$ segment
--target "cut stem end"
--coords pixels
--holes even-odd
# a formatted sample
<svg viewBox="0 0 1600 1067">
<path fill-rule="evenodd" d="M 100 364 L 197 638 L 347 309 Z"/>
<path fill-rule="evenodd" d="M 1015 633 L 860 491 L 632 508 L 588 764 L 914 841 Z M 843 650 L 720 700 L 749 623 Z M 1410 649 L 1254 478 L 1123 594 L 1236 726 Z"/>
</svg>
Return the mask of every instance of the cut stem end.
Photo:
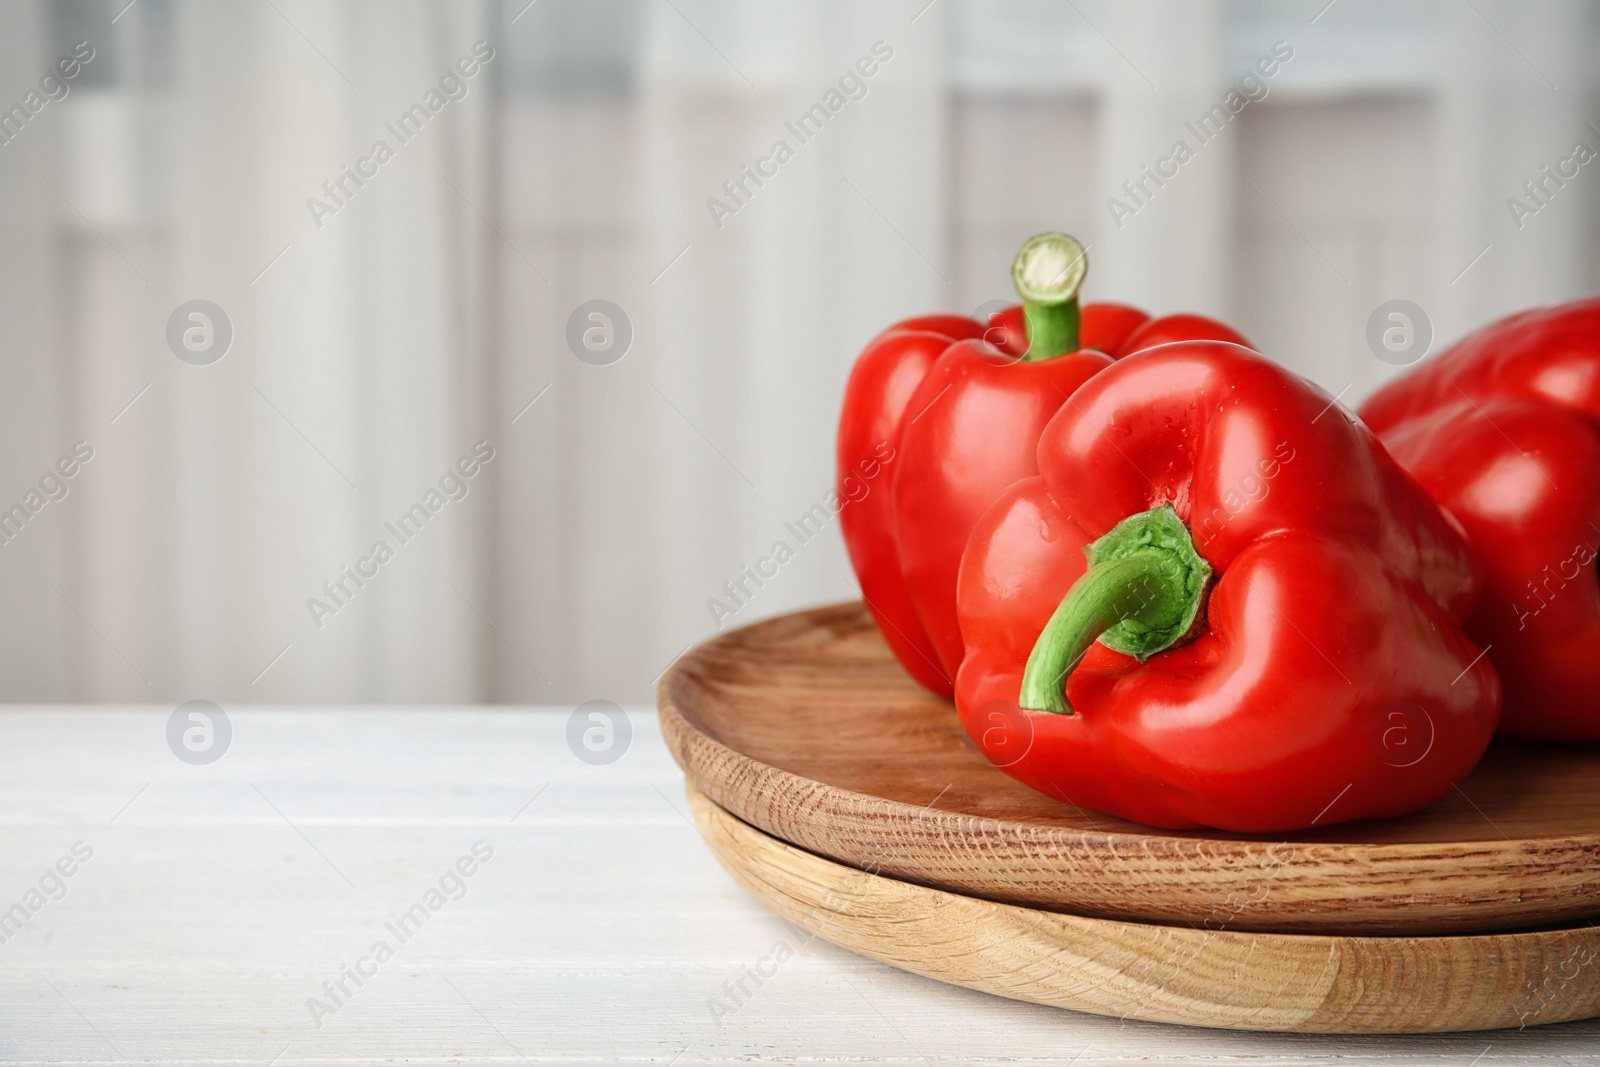
<svg viewBox="0 0 1600 1067">
<path fill-rule="evenodd" d="M 1013 283 L 1023 302 L 1029 346 L 1023 360 L 1040 361 L 1076 350 L 1079 346 L 1080 312 L 1078 294 L 1087 271 L 1086 251 L 1076 239 L 1061 233 L 1042 233 L 1031 237 L 1018 252 L 1012 267 Z"/>
</svg>

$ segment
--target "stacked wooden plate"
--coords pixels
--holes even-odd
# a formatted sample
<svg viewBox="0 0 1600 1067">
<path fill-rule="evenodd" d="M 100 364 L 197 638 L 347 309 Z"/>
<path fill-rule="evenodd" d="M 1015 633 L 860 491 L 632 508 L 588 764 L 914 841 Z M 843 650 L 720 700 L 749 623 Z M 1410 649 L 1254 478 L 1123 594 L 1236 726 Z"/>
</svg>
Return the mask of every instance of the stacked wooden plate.
<svg viewBox="0 0 1600 1067">
<path fill-rule="evenodd" d="M 690 803 L 706 840 L 731 875 L 787 919 L 854 951 L 929 977 L 1018 999 L 1113 1016 L 1241 1029 L 1341 1033 L 1428 1032 L 1516 1027 L 1600 1016 L 1600 750 L 1499 743 L 1462 787 L 1426 811 L 1400 820 L 1342 824 L 1283 836 L 1161 831 L 1060 804 L 1015 782 L 985 761 L 967 741 L 951 705 L 923 692 L 901 671 L 859 603 L 780 617 L 722 636 L 687 653 L 661 681 L 659 699 L 664 735 L 689 781 Z"/>
</svg>

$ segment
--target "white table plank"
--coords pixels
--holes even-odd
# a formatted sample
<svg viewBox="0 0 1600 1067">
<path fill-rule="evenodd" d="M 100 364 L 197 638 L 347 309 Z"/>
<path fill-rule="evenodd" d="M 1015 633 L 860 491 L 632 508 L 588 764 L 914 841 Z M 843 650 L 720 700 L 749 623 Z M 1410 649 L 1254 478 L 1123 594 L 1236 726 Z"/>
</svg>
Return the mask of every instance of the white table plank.
<svg viewBox="0 0 1600 1067">
<path fill-rule="evenodd" d="M 1600 1025 L 1590 1023 L 1479 1035 L 1358 1039 L 1226 1033 L 1104 1019 L 1016 1003 L 919 979 L 796 934 L 724 876 L 685 817 L 681 782 L 648 709 L 632 709 L 633 746 L 616 764 L 589 767 L 566 748 L 566 710 L 409 709 L 234 711 L 232 747 L 220 762 L 196 768 L 176 760 L 164 743 L 167 709 L 16 709 L 0 712 L 7 773 L 0 785 L 0 910 L 11 906 L 79 839 L 95 854 L 0 950 L 0 1063 L 532 1063 L 796 1061 L 1103 1064 L 1188 1059 L 1257 1065 L 1350 1062 L 1518 1064 L 1548 1058 L 1600 1064 Z M 405 944 L 384 930 L 480 839 L 495 853 Z M 383 936 L 397 952 L 318 1027 L 305 1002 Z M 713 1018 L 711 1000 L 781 939 L 798 953 L 729 1017 Z"/>
</svg>

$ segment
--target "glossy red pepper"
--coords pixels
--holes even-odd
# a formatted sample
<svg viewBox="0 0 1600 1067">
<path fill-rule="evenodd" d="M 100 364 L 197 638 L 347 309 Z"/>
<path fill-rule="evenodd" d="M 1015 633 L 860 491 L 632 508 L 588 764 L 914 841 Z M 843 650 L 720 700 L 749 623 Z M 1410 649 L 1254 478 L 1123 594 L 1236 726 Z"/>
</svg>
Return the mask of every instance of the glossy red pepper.
<svg viewBox="0 0 1600 1067">
<path fill-rule="evenodd" d="M 1494 732 L 1499 706 L 1498 677 L 1461 628 L 1478 590 L 1467 546 L 1454 525 L 1362 426 L 1320 390 L 1258 355 L 1233 345 L 1189 341 L 1139 353 L 1096 375 L 1052 418 L 1037 446 L 1041 475 L 1010 486 L 975 528 L 962 564 L 959 606 L 967 647 L 955 697 L 964 728 L 985 756 L 1030 787 L 1072 804 L 1161 827 L 1276 832 L 1413 811 L 1437 799 L 1476 764 Z"/>
<path fill-rule="evenodd" d="M 961 552 L 976 519 L 1008 484 L 1035 473 L 1035 446 L 1044 425 L 1080 384 L 1133 348 L 1141 334 L 1157 345 L 1181 335 L 1247 342 L 1222 323 L 1189 314 L 1153 320 L 1127 305 L 1077 303 L 1086 263 L 1081 245 L 1065 235 L 1044 234 L 1025 243 L 1012 270 L 1023 303 L 994 314 L 986 325 L 969 318 L 945 315 L 908 319 L 872 339 L 858 359 L 847 386 L 837 441 L 837 477 L 839 498 L 852 502 L 840 512 L 842 531 L 865 601 L 896 657 L 923 687 L 948 698 L 964 650 L 954 601 Z"/>
<path fill-rule="evenodd" d="M 1600 297 L 1513 315 L 1476 332 L 1379 391 L 1362 407 L 1362 415 L 1395 456 L 1464 527 L 1485 577 L 1485 593 L 1467 623 L 1468 634 L 1486 647 L 1506 686 L 1501 731 L 1537 739 L 1600 742 L 1600 585 L 1594 564 L 1600 536 Z"/>
</svg>

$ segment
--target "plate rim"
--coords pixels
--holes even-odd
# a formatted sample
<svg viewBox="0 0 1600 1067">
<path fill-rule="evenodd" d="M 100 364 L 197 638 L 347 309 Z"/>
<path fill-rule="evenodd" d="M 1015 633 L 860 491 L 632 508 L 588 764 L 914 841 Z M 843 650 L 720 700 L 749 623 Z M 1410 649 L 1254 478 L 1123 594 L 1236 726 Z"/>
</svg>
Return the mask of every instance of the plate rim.
<svg viewBox="0 0 1600 1067">
<path fill-rule="evenodd" d="M 1467 1032 L 1530 1026 L 1527 1014 L 1515 1018 L 1470 1016 L 1438 973 L 1438 965 L 1466 967 L 1463 956 L 1478 948 L 1496 961 L 1537 959 L 1543 968 L 1517 988 L 1539 989 L 1572 958 L 1577 945 L 1600 957 L 1600 926 L 1584 924 L 1553 928 L 1440 935 L 1358 935 L 1230 930 L 1208 931 L 1078 915 L 972 897 L 850 867 L 791 844 L 736 816 L 686 779 L 685 789 L 694 824 L 721 867 L 782 918 L 849 950 L 924 977 L 1007 998 L 1097 1014 L 1165 1023 L 1250 1031 L 1343 1034 L 1389 1034 Z M 1049 940 L 1052 926 L 1062 941 L 1131 937 L 1176 946 L 1169 958 L 1190 950 L 1191 961 L 1208 947 L 1237 944 L 1237 955 L 1259 968 L 1276 957 L 1288 966 L 1297 955 L 1309 963 L 1325 953 L 1324 967 L 1298 999 L 1305 1005 L 1298 1013 L 1258 994 L 1257 1003 L 1217 1003 L 1208 1015 L 1203 1004 L 1183 1006 L 1175 996 L 1146 1010 L 1122 1011 L 1095 992 L 1105 981 L 1086 981 L 1083 974 L 1053 990 L 1036 967 L 1011 976 L 1002 968 L 987 974 L 959 974 L 983 953 L 963 949 L 978 938 L 986 915 L 994 924 L 1028 929 L 1022 941 Z M 1532 1026 L 1571 1022 L 1600 1016 L 1600 974 L 1580 964 L 1587 980 L 1564 976 L 1556 994 L 1539 1001 Z M 866 881 L 867 891 L 859 895 L 830 891 L 813 900 L 758 877 L 754 869 L 774 859 L 801 872 L 790 882 L 820 889 L 832 881 Z M 860 901 L 880 885 L 889 893 L 921 903 L 893 921 L 877 922 L 873 913 L 851 916 L 848 907 L 829 907 L 830 900 Z M 1441 989 L 1439 1003 L 1429 1017 L 1416 1010 L 1416 999 L 1398 995 L 1397 982 L 1434 983 Z M 940 936 L 928 940 L 935 947 L 923 961 L 904 958 L 912 924 L 935 926 Z M 952 903 L 963 913 L 964 922 L 937 924 L 938 913 Z M 1516 1009 L 1517 1000 L 1467 989 L 1481 1001 Z M 1163 980 L 1148 984 L 1165 993 L 1179 975 L 1176 968 Z M 1564 961 L 1551 963 L 1560 952 L 1544 953 L 1563 944 L 1571 946 Z M 1232 983 L 1213 979 L 1212 984 L 1226 999 Z M 718 838 L 730 839 L 744 848 L 721 848 Z M 1414 958 L 1420 953 L 1432 957 L 1426 965 Z M 809 913 L 801 913 L 798 903 L 812 903 Z M 1065 950 L 1045 957 L 1058 962 Z"/>
<path fill-rule="evenodd" d="M 849 613 L 870 620 L 861 601 L 843 601 L 770 617 L 725 632 L 689 648 L 663 673 L 656 691 L 663 738 L 689 780 L 730 813 L 778 839 L 860 869 L 854 858 L 817 847 L 815 835 L 796 841 L 791 816 L 786 826 L 744 793 L 805 795 L 813 820 L 818 810 L 845 818 L 877 808 L 919 822 L 931 843 L 972 837 L 975 820 L 986 824 L 985 833 L 1034 852 L 1075 848 L 1114 853 L 1123 848 L 1193 860 L 1214 872 L 1244 869 L 1274 856 L 1269 850 L 1288 842 L 1298 856 L 1324 865 L 1359 863 L 1383 870 L 1411 864 L 1419 874 L 1459 875 L 1463 860 L 1489 872 L 1502 870 L 1508 851 L 1521 854 L 1527 879 L 1566 876 L 1587 865 L 1600 873 L 1600 833 L 1488 838 L 1472 841 L 1387 842 L 1303 841 L 1269 835 L 1177 834 L 1151 827 L 1148 832 L 1081 829 L 1005 820 L 905 802 L 806 777 L 748 755 L 702 730 L 679 706 L 680 687 L 696 685 L 696 667 L 732 647 L 749 644 L 753 632 Z M 1388 927 L 1388 923 L 1322 914 L 1299 921 L 1278 911 L 1272 919 L 1242 918 L 1243 928 L 1272 929 L 1261 922 L 1304 921 L 1306 930 L 1339 930 L 1353 935 Z M 1597 877 L 1591 900 L 1566 908 L 1542 908 L 1526 926 L 1540 926 L 1600 914 L 1600 881 Z M 1204 916 L 1206 901 L 1197 905 L 1189 918 L 1090 910 L 1078 904 L 1060 910 L 1087 910 L 1098 917 L 1122 921 L 1181 922 Z M 1428 936 L 1506 927 L 1501 923 L 1485 926 L 1472 917 L 1489 906 L 1469 909 L 1463 924 L 1437 925 Z M 963 893 L 974 891 L 897 867 L 895 876 L 934 888 Z M 976 892 L 983 898 L 1016 906 L 1055 908 L 1054 902 Z M 1552 884 L 1553 899 L 1567 899 L 1570 888 Z M 754 781 L 758 790 L 735 790 L 729 783 Z"/>
</svg>

